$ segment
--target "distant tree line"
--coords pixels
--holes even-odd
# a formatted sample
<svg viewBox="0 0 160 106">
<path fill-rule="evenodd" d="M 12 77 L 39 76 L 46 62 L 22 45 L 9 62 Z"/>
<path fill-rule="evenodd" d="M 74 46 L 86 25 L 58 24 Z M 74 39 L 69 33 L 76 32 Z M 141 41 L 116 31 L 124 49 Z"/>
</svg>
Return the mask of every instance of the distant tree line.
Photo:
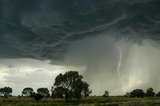
<svg viewBox="0 0 160 106">
<path fill-rule="evenodd" d="M 125 93 L 127 94 L 124 96 L 129 97 L 141 97 L 139 98 L 148 97 L 156 97 L 154 96 L 160 97 L 160 92 L 159 92 L 156 94 L 153 89 L 153 87 L 152 89 L 151 87 L 147 89 L 145 93 L 142 89 L 135 89 L 129 93 Z"/>
<path fill-rule="evenodd" d="M 39 88 L 38 87 L 37 92 L 34 92 L 33 88 L 29 87 L 24 88 L 22 91 L 22 96 L 24 97 L 28 97 L 33 98 L 39 102 L 42 98 L 46 98 L 50 97 L 55 98 L 61 98 L 65 100 L 66 101 L 76 100 L 77 101 L 83 99 L 81 98 L 86 98 L 90 95 L 92 91 L 89 89 L 89 85 L 88 83 L 83 81 L 83 76 L 79 75 L 80 74 L 76 71 L 69 71 L 64 74 L 62 74 L 60 73 L 55 79 L 55 81 L 51 89 L 51 96 L 48 89 L 49 88 Z M 12 88 L 8 87 L 3 87 L 5 88 L 0 88 L 0 95 L 4 97 L 8 97 L 11 96 L 12 90 Z M 19 100 L 21 96 L 19 94 Z"/>
<path fill-rule="evenodd" d="M 31 87 L 28 87 L 24 88 L 22 92 L 22 96 L 30 97 L 34 96 L 32 95 L 36 93 L 34 91 Z M 42 95 L 44 97 L 50 97 L 50 94 L 48 88 L 38 88 L 37 91 L 37 93 Z"/>
<path fill-rule="evenodd" d="M 66 101 L 78 101 L 84 98 L 90 97 L 89 96 L 92 92 L 93 91 L 89 89 L 89 84 L 81 79 L 83 79 L 83 76 L 79 75 L 80 74 L 76 71 L 69 71 L 63 74 L 60 73 L 55 79 L 55 81 L 51 89 L 51 95 L 50 93 L 48 89 L 49 88 L 43 88 L 45 87 L 39 88 L 38 87 L 37 92 L 34 92 L 33 88 L 29 87 L 27 87 L 22 90 L 22 95 L 20 96 L 19 94 L 19 98 L 20 100 L 21 96 L 26 97 L 33 98 L 38 102 L 43 98 L 50 98 L 48 97 L 55 98 L 60 98 L 65 100 Z M 142 89 L 135 89 L 132 91 L 128 93 L 126 93 L 125 97 L 141 97 L 139 98 L 146 97 L 156 97 L 154 96 L 160 97 L 160 92 L 159 92 L 156 94 L 153 89 L 151 87 L 147 89 L 145 93 Z M 0 96 L 2 96 L 6 98 L 10 97 L 12 93 L 12 88 L 8 87 L 3 87 L 5 88 L 0 88 Z M 101 96 L 105 97 L 109 97 L 109 92 L 107 91 L 105 91 L 104 95 Z"/>
</svg>

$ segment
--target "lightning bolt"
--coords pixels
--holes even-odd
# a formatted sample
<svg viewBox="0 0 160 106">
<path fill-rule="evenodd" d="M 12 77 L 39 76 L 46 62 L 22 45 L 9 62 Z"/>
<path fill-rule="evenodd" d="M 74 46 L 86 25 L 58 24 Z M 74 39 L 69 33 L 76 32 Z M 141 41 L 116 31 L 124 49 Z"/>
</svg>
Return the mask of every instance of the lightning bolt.
<svg viewBox="0 0 160 106">
<path fill-rule="evenodd" d="M 116 42 L 116 46 L 119 52 L 119 59 L 117 73 L 118 71 L 118 76 L 121 81 L 124 93 L 126 93 L 126 89 L 125 88 L 123 79 L 120 73 L 120 69 L 122 64 L 122 51 L 119 45 L 118 46 L 118 42 Z"/>
</svg>

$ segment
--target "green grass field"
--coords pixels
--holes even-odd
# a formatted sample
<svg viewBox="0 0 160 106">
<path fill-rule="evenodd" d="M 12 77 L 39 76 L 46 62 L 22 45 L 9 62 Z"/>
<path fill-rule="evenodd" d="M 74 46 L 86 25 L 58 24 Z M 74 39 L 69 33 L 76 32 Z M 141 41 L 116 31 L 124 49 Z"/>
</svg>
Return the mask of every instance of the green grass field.
<svg viewBox="0 0 160 106">
<path fill-rule="evenodd" d="M 117 97 L 110 97 L 106 98 L 100 97 L 91 97 L 87 99 L 83 100 L 79 102 L 64 102 L 63 100 L 59 99 L 51 99 L 53 98 L 44 99 L 38 103 L 34 100 L 30 98 L 24 98 L 18 99 L 17 97 L 13 97 L 11 98 L 7 98 L 9 99 L 4 98 L 0 98 L 0 106 L 160 106 L 160 98 L 155 97 L 153 98 L 133 98 Z"/>
</svg>

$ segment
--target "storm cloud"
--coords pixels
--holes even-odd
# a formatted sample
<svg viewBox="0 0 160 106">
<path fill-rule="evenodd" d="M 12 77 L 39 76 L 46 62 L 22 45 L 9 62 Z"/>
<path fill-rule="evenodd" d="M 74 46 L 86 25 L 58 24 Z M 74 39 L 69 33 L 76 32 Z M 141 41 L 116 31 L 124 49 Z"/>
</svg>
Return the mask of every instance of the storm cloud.
<svg viewBox="0 0 160 106">
<path fill-rule="evenodd" d="M 93 94 L 102 94 L 107 89 L 113 94 L 123 94 L 122 86 L 117 74 L 117 67 L 119 59 L 119 53 L 115 44 L 118 43 L 122 50 L 122 65 L 120 71 L 123 78 L 125 87 L 128 91 L 134 88 L 139 87 L 145 89 L 146 87 L 153 86 L 156 90 L 160 89 L 157 85 L 159 84 L 158 76 L 160 68 L 159 66 L 160 62 L 160 12 L 160 0 L 83 0 L 34 0 L 30 1 L 26 0 L 0 0 L 0 62 L 1 68 L 0 72 L 1 74 L 0 78 L 2 82 L 9 82 L 1 86 L 3 86 L 15 82 L 15 85 L 20 85 L 22 84 L 16 81 L 31 77 L 36 83 L 38 81 L 32 76 L 26 76 L 29 70 L 40 80 L 41 78 L 47 81 L 46 78 L 51 77 L 49 73 L 54 73 L 53 77 L 58 73 L 65 71 L 68 71 L 73 68 L 78 70 L 82 73 L 93 89 Z M 35 68 L 29 63 L 34 61 L 38 61 L 32 64 L 37 65 L 37 64 L 43 66 L 40 68 Z M 55 71 L 57 66 L 64 67 L 66 68 L 61 71 Z M 38 84 L 32 83 L 37 88 Z M 20 64 L 21 60 L 24 64 Z M 47 76 L 43 76 L 45 72 Z M 11 72 L 14 75 L 10 75 Z M 104 84 L 104 87 L 100 86 Z M 112 89 L 114 86 L 115 90 Z"/>
<path fill-rule="evenodd" d="M 50 0 L 46 1 L 42 0 L 34 0 L 30 1 L 24 0 L 1 0 L 0 7 L 0 16 L 1 14 L 0 23 L 1 25 L 0 30 L 1 34 L 0 37 L 1 45 L 1 50 L 0 54 L 1 58 L 8 58 L 27 57 L 38 58 L 63 60 L 65 54 L 68 48 L 72 43 L 74 41 L 88 37 L 97 36 L 99 33 L 109 31 L 114 32 L 118 32 L 115 38 L 120 38 L 125 37 L 133 40 L 138 41 L 142 39 L 151 39 L 159 41 L 160 16 L 159 11 L 160 9 L 159 4 L 160 4 L 159 0 L 134 0 L 136 1 L 123 0 L 119 1 L 119 0 L 112 1 L 108 0 L 66 0 Z"/>
</svg>

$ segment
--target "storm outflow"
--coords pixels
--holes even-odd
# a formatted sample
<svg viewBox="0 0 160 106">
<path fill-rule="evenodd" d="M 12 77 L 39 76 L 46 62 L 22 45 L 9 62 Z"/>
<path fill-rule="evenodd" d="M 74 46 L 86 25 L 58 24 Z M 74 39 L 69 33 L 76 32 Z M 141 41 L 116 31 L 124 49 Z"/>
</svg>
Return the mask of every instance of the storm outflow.
<svg viewBox="0 0 160 106">
<path fill-rule="evenodd" d="M 79 66 L 83 67 L 83 70 L 82 70 L 84 77 L 89 83 L 93 89 L 93 93 L 97 95 L 102 94 L 106 89 L 110 91 L 111 95 L 119 95 L 124 94 L 127 92 L 131 91 L 132 89 L 139 88 L 146 90 L 146 88 L 151 87 L 155 88 L 157 92 L 160 88 L 158 87 L 160 78 L 159 80 L 158 74 L 160 73 L 160 68 L 159 64 L 160 60 L 160 44 L 152 40 L 143 40 L 140 44 L 129 41 L 127 39 L 115 40 L 113 36 L 106 37 L 105 34 L 103 34 L 91 39 L 82 40 L 77 42 L 76 42 L 70 51 L 67 55 L 66 62 L 67 63 L 74 66 Z"/>
<path fill-rule="evenodd" d="M 93 95 L 102 95 L 106 89 L 109 91 L 111 95 L 120 95 L 125 93 L 124 90 L 129 91 L 135 88 L 140 88 L 144 89 L 151 86 L 157 90 L 160 89 L 158 86 L 159 82 L 160 60 L 160 11 L 160 0 L 90 0 L 34 0 L 30 1 L 26 0 L 1 0 L 0 3 L 0 71 L 0 78 L 1 82 L 6 82 L 1 85 L 9 85 L 14 86 L 19 85 L 18 78 L 11 77 L 12 73 L 16 73 L 15 76 L 19 76 L 23 73 L 23 77 L 27 78 L 28 73 L 34 72 L 36 68 L 37 75 L 41 76 L 43 72 L 50 73 L 53 71 L 53 76 L 55 77 L 54 71 L 55 73 L 73 70 L 77 70 L 82 73 L 86 81 L 88 81 L 93 89 Z M 24 67 L 18 67 L 23 65 L 19 62 L 24 61 Z M 50 79 L 52 74 L 46 74 Z M 43 66 L 40 69 L 36 67 Z M 22 70 L 31 70 L 24 72 Z M 34 75 L 31 79 L 35 79 Z M 62 67 L 57 69 L 57 66 Z M 44 81 L 47 76 L 44 76 Z M 34 83 L 36 88 L 38 86 Z"/>
</svg>

